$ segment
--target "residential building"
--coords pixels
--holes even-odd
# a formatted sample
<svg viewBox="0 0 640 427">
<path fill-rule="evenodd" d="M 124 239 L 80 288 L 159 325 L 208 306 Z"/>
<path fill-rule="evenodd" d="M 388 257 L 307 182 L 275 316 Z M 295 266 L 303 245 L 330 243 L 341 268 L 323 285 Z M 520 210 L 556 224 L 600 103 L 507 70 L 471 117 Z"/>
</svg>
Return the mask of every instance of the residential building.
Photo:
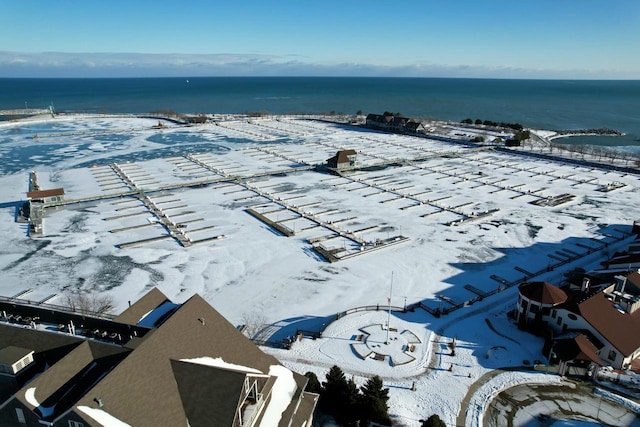
<svg viewBox="0 0 640 427">
<path fill-rule="evenodd" d="M 410 121 L 406 123 L 405 128 L 406 131 L 412 133 L 423 133 L 425 132 L 425 128 L 423 124 L 419 122 L 414 121 Z"/>
<path fill-rule="evenodd" d="M 157 289 L 153 289 L 116 318 L 102 319 L 87 315 L 34 307 L 15 303 L 2 305 L 0 321 L 0 425 L 81 427 L 111 425 L 127 426 L 310 426 L 318 395 L 303 392 L 308 379 L 285 368 L 273 357 L 263 352 L 197 294 L 182 304 L 173 303 Z M 44 324 L 54 315 L 57 324 Z M 24 314 L 31 319 L 29 325 L 25 325 Z"/>
<path fill-rule="evenodd" d="M 366 117 L 366 126 L 374 128 L 383 129 L 388 129 L 394 116 L 390 115 L 368 114 Z"/>
<path fill-rule="evenodd" d="M 544 330 L 552 330 L 557 340 L 573 333 L 582 333 L 589 342 L 597 349 L 596 354 L 603 364 L 609 365 L 617 369 L 625 369 L 640 362 L 640 286 L 640 273 L 635 272 L 617 277 L 615 283 L 604 286 L 600 289 L 592 289 L 586 277 L 580 290 L 561 289 L 544 282 L 525 283 L 519 287 L 518 305 L 514 313 L 520 326 L 532 328 L 540 333 Z M 584 340 L 582 350 L 587 349 Z M 590 351 L 582 351 L 590 356 Z"/>
<path fill-rule="evenodd" d="M 374 114 L 367 114 L 365 122 L 366 126 L 371 128 L 396 132 L 420 133 L 425 131 L 425 129 L 422 123 L 414 121 L 406 117 L 385 113 L 384 115 Z"/>
</svg>

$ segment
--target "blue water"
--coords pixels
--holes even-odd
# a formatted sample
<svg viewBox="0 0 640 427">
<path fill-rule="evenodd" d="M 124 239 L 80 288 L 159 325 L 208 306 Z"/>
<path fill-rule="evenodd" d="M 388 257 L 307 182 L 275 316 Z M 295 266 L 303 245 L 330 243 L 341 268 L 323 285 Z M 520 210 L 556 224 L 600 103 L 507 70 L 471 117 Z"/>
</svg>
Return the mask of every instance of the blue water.
<svg viewBox="0 0 640 427">
<path fill-rule="evenodd" d="M 217 78 L 184 78 L 94 79 L 0 79 L 0 109 L 25 108 L 47 108 L 52 102 L 58 111 L 77 111 L 97 113 L 145 113 L 165 109 L 188 113 L 234 113 L 257 112 L 280 113 L 354 113 L 359 110 L 365 113 L 389 111 L 415 117 L 460 120 L 467 118 L 521 123 L 527 126 L 553 129 L 612 128 L 631 134 L 623 140 L 630 143 L 640 137 L 640 81 L 500 80 L 480 79 L 404 78 L 315 78 L 297 77 Z"/>
</svg>

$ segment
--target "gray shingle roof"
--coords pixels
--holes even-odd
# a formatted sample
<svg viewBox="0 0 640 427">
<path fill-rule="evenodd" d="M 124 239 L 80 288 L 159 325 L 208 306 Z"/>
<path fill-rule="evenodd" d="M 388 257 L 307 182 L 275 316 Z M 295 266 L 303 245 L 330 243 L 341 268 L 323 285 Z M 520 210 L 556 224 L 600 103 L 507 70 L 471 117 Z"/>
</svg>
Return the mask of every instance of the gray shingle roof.
<svg viewBox="0 0 640 427">
<path fill-rule="evenodd" d="M 165 425 L 184 425 L 188 415 L 183 400 L 188 386 L 194 390 L 210 388 L 211 376 L 221 377 L 219 373 L 212 373 L 204 367 L 181 366 L 177 368 L 176 361 L 206 357 L 220 358 L 226 362 L 253 368 L 267 374 L 271 366 L 280 364 L 275 358 L 264 353 L 244 336 L 201 297 L 197 295 L 187 301 L 159 327 L 147 335 L 141 344 L 124 360 L 98 383 L 93 390 L 76 404 L 97 407 L 94 398 L 99 397 L 104 405 L 103 409 L 119 419 L 137 427 Z M 189 422 L 192 426 L 207 425 L 207 411 L 198 411 L 188 404 Z M 196 371 L 207 374 L 195 375 Z M 180 379 L 176 379 L 176 368 Z M 204 325 L 199 319 L 205 319 Z"/>
</svg>

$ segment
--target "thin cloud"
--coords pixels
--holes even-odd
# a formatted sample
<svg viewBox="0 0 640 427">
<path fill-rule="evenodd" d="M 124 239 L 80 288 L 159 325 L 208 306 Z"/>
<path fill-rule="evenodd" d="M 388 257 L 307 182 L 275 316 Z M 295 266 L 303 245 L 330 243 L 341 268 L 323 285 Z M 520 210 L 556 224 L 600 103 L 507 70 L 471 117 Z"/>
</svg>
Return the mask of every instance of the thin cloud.
<svg viewBox="0 0 640 427">
<path fill-rule="evenodd" d="M 293 55 L 280 56 L 263 54 L 237 54 L 231 53 L 209 54 L 183 54 L 177 53 L 161 54 L 115 53 L 64 53 L 58 52 L 24 53 L 0 51 L 0 77 L 151 77 L 204 76 L 347 76 L 378 77 L 435 77 L 563 79 L 640 79 L 640 72 L 628 72 L 614 69 L 592 70 L 577 69 L 561 70 L 543 68 L 529 69 L 505 65 L 483 66 L 465 64 L 453 65 L 436 64 L 425 62 L 396 66 L 355 63 L 319 64 L 305 61 L 306 57 Z"/>
</svg>

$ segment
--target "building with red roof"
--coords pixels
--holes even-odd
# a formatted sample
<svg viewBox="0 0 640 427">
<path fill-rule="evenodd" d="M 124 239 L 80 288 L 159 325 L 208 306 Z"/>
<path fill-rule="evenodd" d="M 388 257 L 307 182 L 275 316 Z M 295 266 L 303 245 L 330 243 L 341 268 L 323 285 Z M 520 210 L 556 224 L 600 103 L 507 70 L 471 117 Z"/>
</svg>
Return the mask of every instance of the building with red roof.
<svg viewBox="0 0 640 427">
<path fill-rule="evenodd" d="M 533 282 L 520 285 L 516 318 L 520 327 L 529 327 L 540 332 L 551 329 L 558 338 L 569 333 L 582 333 L 586 336 L 574 345 L 584 357 L 580 360 L 588 360 L 597 364 L 606 364 L 618 369 L 628 368 L 636 359 L 640 359 L 640 293 L 640 273 L 635 272 L 622 276 L 617 276 L 614 283 L 598 291 L 591 290 L 587 279 L 580 290 L 569 294 L 562 289 L 546 282 Z M 590 341 L 588 346 L 584 340 Z M 593 348 L 597 349 L 594 355 Z"/>
<path fill-rule="evenodd" d="M 567 301 L 568 295 L 561 289 L 547 282 L 527 282 L 519 285 L 519 292 L 518 303 L 516 311 L 516 317 L 518 324 L 522 326 L 545 323 L 551 312 L 551 309 Z"/>
</svg>

